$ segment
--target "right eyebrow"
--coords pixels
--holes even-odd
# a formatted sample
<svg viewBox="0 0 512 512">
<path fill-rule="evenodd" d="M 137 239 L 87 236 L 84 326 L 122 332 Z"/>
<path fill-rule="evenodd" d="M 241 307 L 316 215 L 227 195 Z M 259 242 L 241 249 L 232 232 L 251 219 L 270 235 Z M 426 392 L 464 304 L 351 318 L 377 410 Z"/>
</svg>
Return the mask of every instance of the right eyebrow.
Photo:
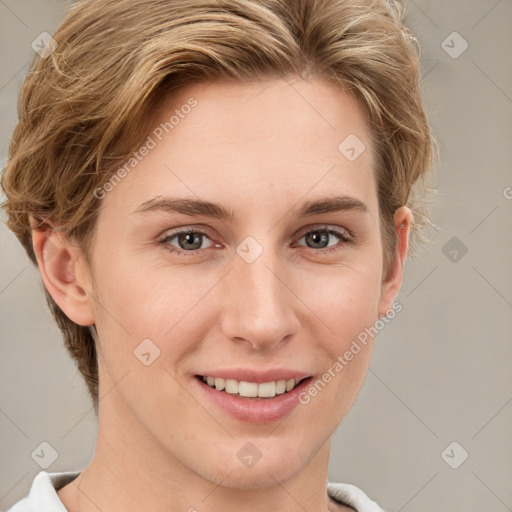
<svg viewBox="0 0 512 512">
<path fill-rule="evenodd" d="M 222 220 L 236 220 L 238 217 L 236 212 L 227 210 L 221 205 L 207 201 L 194 199 L 157 196 L 142 203 L 133 213 L 144 213 L 152 211 L 163 211 L 175 213 L 179 213 L 191 216 L 200 215 L 215 218 Z"/>
</svg>

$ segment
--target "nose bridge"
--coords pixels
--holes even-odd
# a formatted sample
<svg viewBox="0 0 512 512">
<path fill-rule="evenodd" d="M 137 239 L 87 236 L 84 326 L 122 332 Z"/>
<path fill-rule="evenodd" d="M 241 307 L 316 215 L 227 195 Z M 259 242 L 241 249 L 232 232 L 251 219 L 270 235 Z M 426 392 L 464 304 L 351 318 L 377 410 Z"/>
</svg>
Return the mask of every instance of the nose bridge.
<svg viewBox="0 0 512 512">
<path fill-rule="evenodd" d="M 278 344 L 295 331 L 297 321 L 293 309 L 293 295 L 285 284 L 286 280 L 278 252 L 272 249 L 269 242 L 270 237 L 265 238 L 269 243 L 261 243 L 249 236 L 237 248 L 237 254 L 234 261 L 234 267 L 228 276 L 228 299 L 225 309 L 222 313 L 223 317 L 222 326 L 224 335 L 233 340 L 245 340 L 257 349 L 267 348 Z"/>
</svg>

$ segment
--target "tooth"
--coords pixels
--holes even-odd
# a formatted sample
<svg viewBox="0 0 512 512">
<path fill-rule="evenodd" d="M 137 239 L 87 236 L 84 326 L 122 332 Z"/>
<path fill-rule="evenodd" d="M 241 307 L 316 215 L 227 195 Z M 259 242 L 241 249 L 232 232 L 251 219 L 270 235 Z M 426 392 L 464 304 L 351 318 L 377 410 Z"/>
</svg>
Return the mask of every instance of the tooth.
<svg viewBox="0 0 512 512">
<path fill-rule="evenodd" d="M 228 393 L 233 394 L 237 394 L 239 391 L 239 386 L 238 381 L 231 379 L 226 379 L 225 382 L 225 388 L 224 390 Z"/>
<path fill-rule="evenodd" d="M 276 394 L 281 394 L 285 393 L 286 389 L 286 380 L 284 379 L 282 380 L 278 380 L 276 383 L 276 391 L 275 389 Z"/>
<path fill-rule="evenodd" d="M 290 379 L 286 381 L 286 390 L 287 392 L 292 390 L 294 387 L 296 382 L 295 379 Z"/>
<path fill-rule="evenodd" d="M 257 388 L 257 395 L 260 397 L 274 397 L 276 394 L 276 383 L 274 382 L 268 382 L 266 383 L 262 383 L 258 384 Z"/>
<path fill-rule="evenodd" d="M 252 383 L 244 381 L 240 381 L 238 387 L 238 392 L 241 396 L 248 397 L 257 397 L 258 395 L 258 384 L 256 383 Z"/>
<path fill-rule="evenodd" d="M 225 379 L 218 377 L 202 376 L 202 380 L 210 386 L 215 388 L 220 391 L 224 390 L 228 393 L 233 394 L 238 394 L 245 397 L 253 397 L 270 398 L 283 393 L 291 391 L 297 385 L 299 381 L 294 379 L 283 379 L 276 381 L 262 383 L 258 383 L 243 381 L 239 381 L 232 379 Z"/>
</svg>

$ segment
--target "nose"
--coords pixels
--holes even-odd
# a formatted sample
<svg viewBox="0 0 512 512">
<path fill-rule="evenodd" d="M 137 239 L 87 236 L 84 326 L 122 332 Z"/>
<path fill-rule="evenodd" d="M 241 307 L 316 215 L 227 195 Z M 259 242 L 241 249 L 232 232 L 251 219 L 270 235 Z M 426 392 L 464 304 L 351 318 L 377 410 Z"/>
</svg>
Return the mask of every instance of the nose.
<svg viewBox="0 0 512 512">
<path fill-rule="evenodd" d="M 260 351 L 265 350 L 272 351 L 284 343 L 288 342 L 298 330 L 299 322 L 294 309 L 300 302 L 295 296 L 290 282 L 290 273 L 279 259 L 278 255 L 272 254 L 270 250 L 265 250 L 255 261 L 249 262 L 236 255 L 234 261 L 234 266 L 225 278 L 223 291 L 225 298 L 221 315 L 221 329 L 226 338 L 238 343 L 244 343 L 252 349 Z"/>
</svg>

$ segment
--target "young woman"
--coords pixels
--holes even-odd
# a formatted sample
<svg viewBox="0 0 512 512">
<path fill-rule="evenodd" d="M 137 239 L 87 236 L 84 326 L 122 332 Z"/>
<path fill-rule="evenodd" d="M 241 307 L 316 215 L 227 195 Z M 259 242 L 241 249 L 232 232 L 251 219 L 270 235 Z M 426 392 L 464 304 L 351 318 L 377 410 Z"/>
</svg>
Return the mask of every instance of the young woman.
<svg viewBox="0 0 512 512">
<path fill-rule="evenodd" d="M 417 200 L 424 188 L 423 179 L 432 167 L 434 146 L 419 89 L 418 55 L 397 3 L 373 0 L 84 0 L 75 4 L 28 75 L 20 96 L 20 113 L 3 179 L 9 225 L 39 269 L 51 309 L 90 392 L 98 417 L 98 441 L 92 462 L 81 471 L 38 474 L 27 497 L 12 507 L 11 512 L 210 511 L 382 511 L 378 504 L 354 485 L 326 482 L 331 436 L 357 397 L 369 364 L 376 324 L 394 315 L 410 238 L 417 237 L 426 218 Z"/>
</svg>

